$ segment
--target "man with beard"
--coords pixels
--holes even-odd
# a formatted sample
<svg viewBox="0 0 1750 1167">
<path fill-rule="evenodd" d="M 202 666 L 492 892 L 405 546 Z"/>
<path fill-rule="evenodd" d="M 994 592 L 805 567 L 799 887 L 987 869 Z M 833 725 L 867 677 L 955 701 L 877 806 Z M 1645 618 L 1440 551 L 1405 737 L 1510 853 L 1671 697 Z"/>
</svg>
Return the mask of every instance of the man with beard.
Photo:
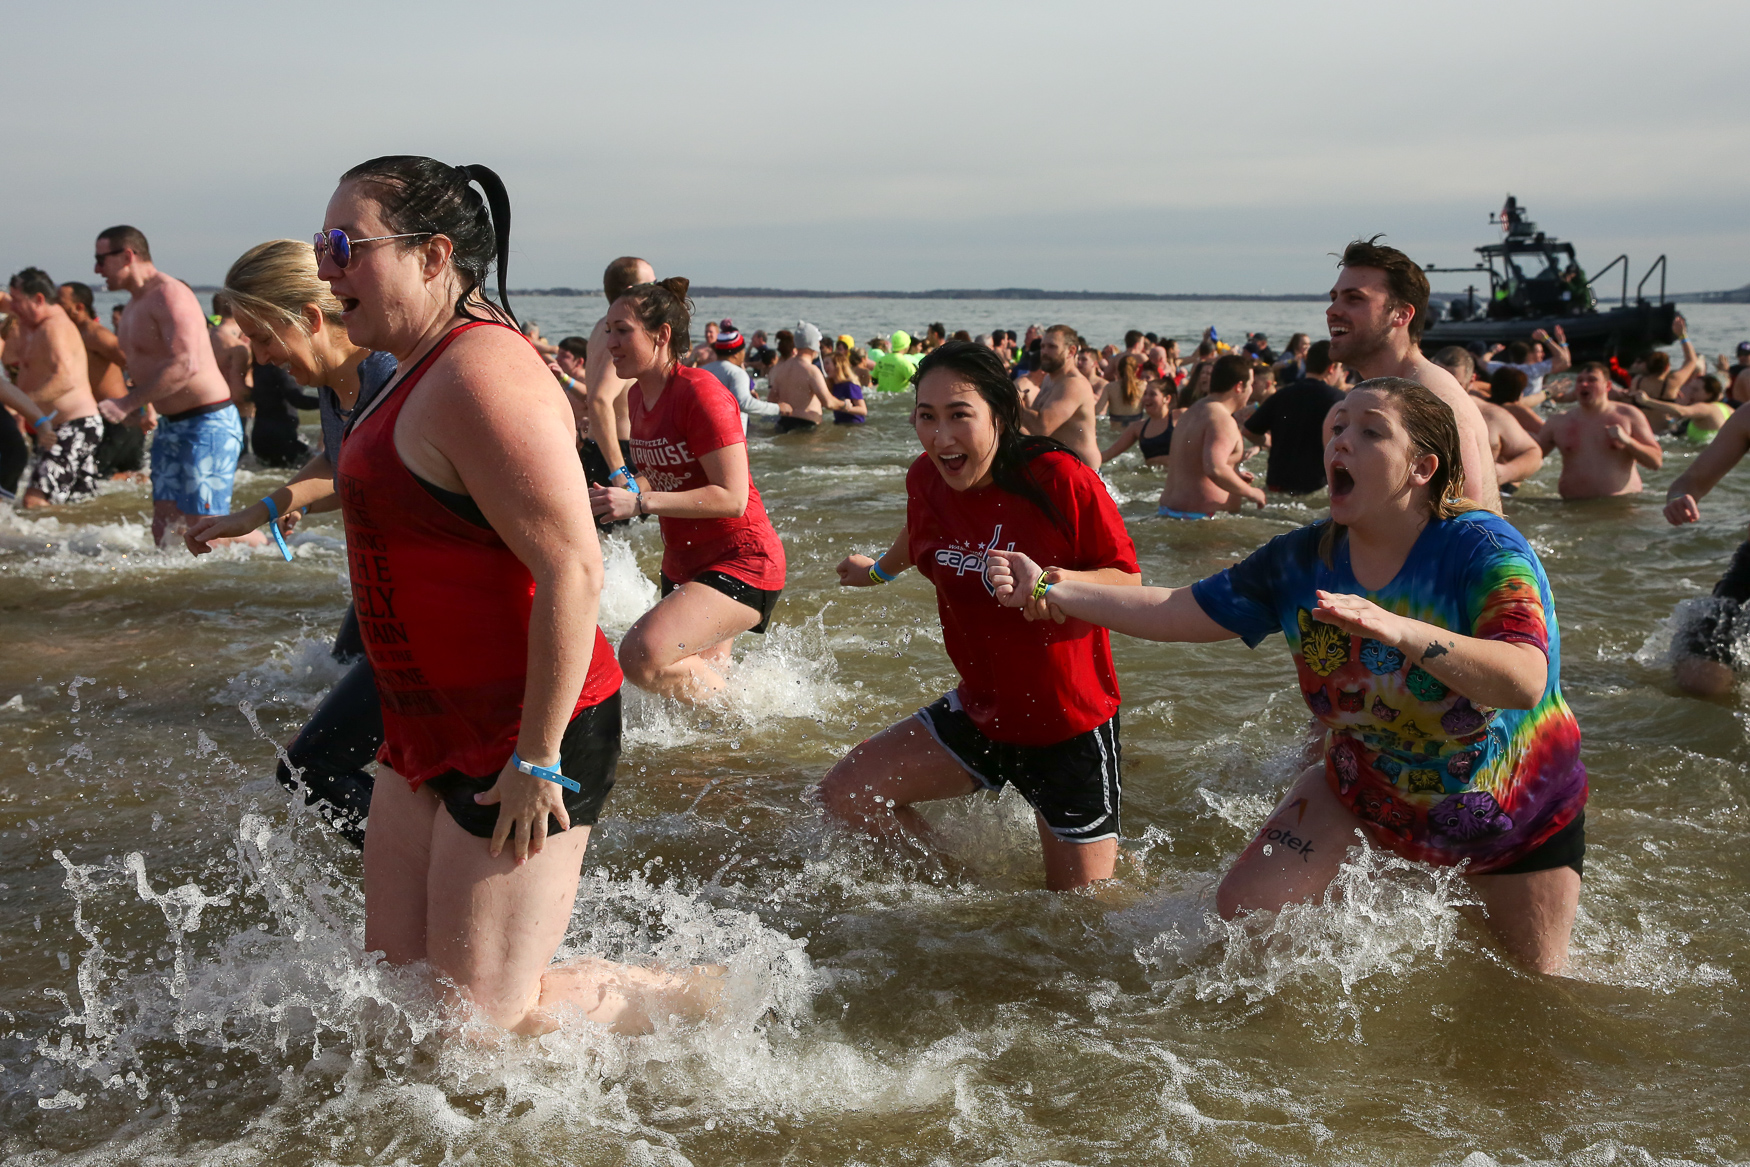
<svg viewBox="0 0 1750 1167">
<path fill-rule="evenodd" d="M 1098 471 L 1101 464 L 1100 447 L 1096 439 L 1095 394 L 1087 379 L 1076 367 L 1077 332 L 1066 325 L 1053 325 L 1040 336 L 1039 365 L 1045 376 L 1037 391 L 1028 396 L 1025 385 L 1020 412 L 1023 429 L 1029 433 L 1048 436 L 1060 441 L 1093 470 Z"/>
<path fill-rule="evenodd" d="M 1428 309 L 1429 285 L 1423 271 L 1400 250 L 1377 244 L 1378 235 L 1369 241 L 1355 240 L 1346 248 L 1340 261 L 1342 271 L 1332 290 L 1326 315 L 1330 336 L 1330 355 L 1366 380 L 1383 377 L 1400 377 L 1417 382 L 1444 401 L 1453 412 L 1460 436 L 1465 497 L 1498 512 L 1500 497 L 1487 428 L 1475 401 L 1446 370 L 1427 359 L 1418 347 Z"/>
</svg>

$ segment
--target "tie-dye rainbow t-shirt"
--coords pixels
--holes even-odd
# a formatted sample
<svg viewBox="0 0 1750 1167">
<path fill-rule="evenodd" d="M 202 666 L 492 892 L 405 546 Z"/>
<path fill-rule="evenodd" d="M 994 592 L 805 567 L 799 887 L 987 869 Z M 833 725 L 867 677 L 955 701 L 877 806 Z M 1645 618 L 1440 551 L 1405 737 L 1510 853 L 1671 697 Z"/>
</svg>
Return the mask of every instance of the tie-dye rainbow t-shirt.
<svg viewBox="0 0 1750 1167">
<path fill-rule="evenodd" d="M 1367 824 L 1376 841 L 1405 857 L 1446 866 L 1468 859 L 1473 874 L 1511 865 L 1573 821 L 1583 808 L 1588 792 L 1577 724 L 1559 689 L 1560 642 L 1548 580 L 1534 552 L 1515 528 L 1493 513 L 1478 511 L 1426 525 L 1398 576 L 1378 592 L 1361 587 L 1351 571 L 1347 541 L 1340 541 L 1328 568 L 1317 554 L 1321 523 L 1273 539 L 1243 562 L 1194 585 L 1192 593 L 1207 615 L 1254 647 L 1270 633 L 1282 630 L 1295 657 L 1302 695 L 1315 716 L 1326 725 L 1326 775 L 1339 799 Z M 1534 644 L 1547 655 L 1549 668 L 1545 691 L 1532 710 L 1498 710 L 1474 705 L 1388 645 L 1312 619 L 1317 590 L 1360 595 L 1395 613 L 1472 637 Z"/>
</svg>

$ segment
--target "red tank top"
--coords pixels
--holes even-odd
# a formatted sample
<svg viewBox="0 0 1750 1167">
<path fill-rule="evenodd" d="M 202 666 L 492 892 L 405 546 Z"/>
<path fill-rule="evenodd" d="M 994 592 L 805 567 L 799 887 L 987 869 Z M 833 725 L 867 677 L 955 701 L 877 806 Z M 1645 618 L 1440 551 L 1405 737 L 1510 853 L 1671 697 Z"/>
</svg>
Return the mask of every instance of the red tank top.
<svg viewBox="0 0 1750 1167">
<path fill-rule="evenodd" d="M 355 610 L 380 697 L 386 739 L 377 756 L 416 788 L 425 780 L 453 770 L 478 778 L 498 773 L 511 755 L 517 738 L 526 681 L 528 624 L 535 584 L 528 570 L 493 530 L 459 517 L 427 490 L 400 459 L 394 444 L 396 421 L 411 392 L 458 335 L 487 322 L 456 327 L 387 392 L 379 405 L 356 424 L 342 447 L 338 476 Z M 617 691 L 623 678 L 612 649 L 597 626 L 590 667 L 575 709 L 596 705 Z M 580 495 L 574 505 L 587 514 L 588 499 Z"/>
</svg>

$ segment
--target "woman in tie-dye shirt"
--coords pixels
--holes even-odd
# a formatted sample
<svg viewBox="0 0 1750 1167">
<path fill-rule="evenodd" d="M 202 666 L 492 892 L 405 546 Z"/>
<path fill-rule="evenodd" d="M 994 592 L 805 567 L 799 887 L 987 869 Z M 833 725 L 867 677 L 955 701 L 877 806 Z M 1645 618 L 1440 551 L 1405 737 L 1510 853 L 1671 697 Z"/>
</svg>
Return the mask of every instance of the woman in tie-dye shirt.
<svg viewBox="0 0 1750 1167">
<path fill-rule="evenodd" d="M 1333 518 L 1276 538 L 1235 567 L 1181 589 L 1105 589 L 1077 582 L 1051 586 L 1047 598 L 1062 613 L 1153 640 L 1210 641 L 1238 636 L 1252 646 L 1281 630 L 1294 655 L 1302 696 L 1326 729 L 1324 759 L 1305 771 L 1224 879 L 1216 900 L 1224 916 L 1316 898 L 1334 877 L 1359 825 L 1378 846 L 1437 866 L 1462 864 L 1487 908 L 1490 926 L 1514 956 L 1544 972 L 1562 969 L 1579 893 L 1587 783 L 1575 720 L 1561 694 L 1559 637 L 1547 577 L 1526 540 L 1500 517 L 1463 501 L 1456 428 L 1449 407 L 1413 381 L 1386 377 L 1361 384 L 1333 409 L 1325 458 Z M 992 565 L 999 598 L 1022 603 L 1039 582 L 1039 567 L 1013 554 Z"/>
</svg>

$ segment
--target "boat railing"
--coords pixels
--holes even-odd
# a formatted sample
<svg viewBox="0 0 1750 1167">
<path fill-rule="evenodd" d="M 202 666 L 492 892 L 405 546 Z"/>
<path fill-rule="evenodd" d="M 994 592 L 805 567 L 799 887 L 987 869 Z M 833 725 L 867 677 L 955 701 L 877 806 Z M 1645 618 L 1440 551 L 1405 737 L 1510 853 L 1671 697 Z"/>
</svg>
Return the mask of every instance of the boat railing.
<svg viewBox="0 0 1750 1167">
<path fill-rule="evenodd" d="M 1618 256 L 1602 268 L 1594 272 L 1588 277 L 1588 281 L 1591 286 L 1596 288 L 1602 276 L 1618 265 L 1622 265 L 1621 278 L 1621 305 L 1627 307 L 1627 278 L 1629 273 L 1627 265 L 1627 258 L 1626 253 Z"/>
<path fill-rule="evenodd" d="M 1656 269 L 1660 274 L 1659 297 L 1659 304 L 1664 305 L 1666 297 L 1666 276 L 1667 256 L 1662 253 L 1653 263 L 1637 285 L 1637 293 L 1636 298 L 1638 303 L 1645 303 L 1642 290 Z"/>
</svg>

